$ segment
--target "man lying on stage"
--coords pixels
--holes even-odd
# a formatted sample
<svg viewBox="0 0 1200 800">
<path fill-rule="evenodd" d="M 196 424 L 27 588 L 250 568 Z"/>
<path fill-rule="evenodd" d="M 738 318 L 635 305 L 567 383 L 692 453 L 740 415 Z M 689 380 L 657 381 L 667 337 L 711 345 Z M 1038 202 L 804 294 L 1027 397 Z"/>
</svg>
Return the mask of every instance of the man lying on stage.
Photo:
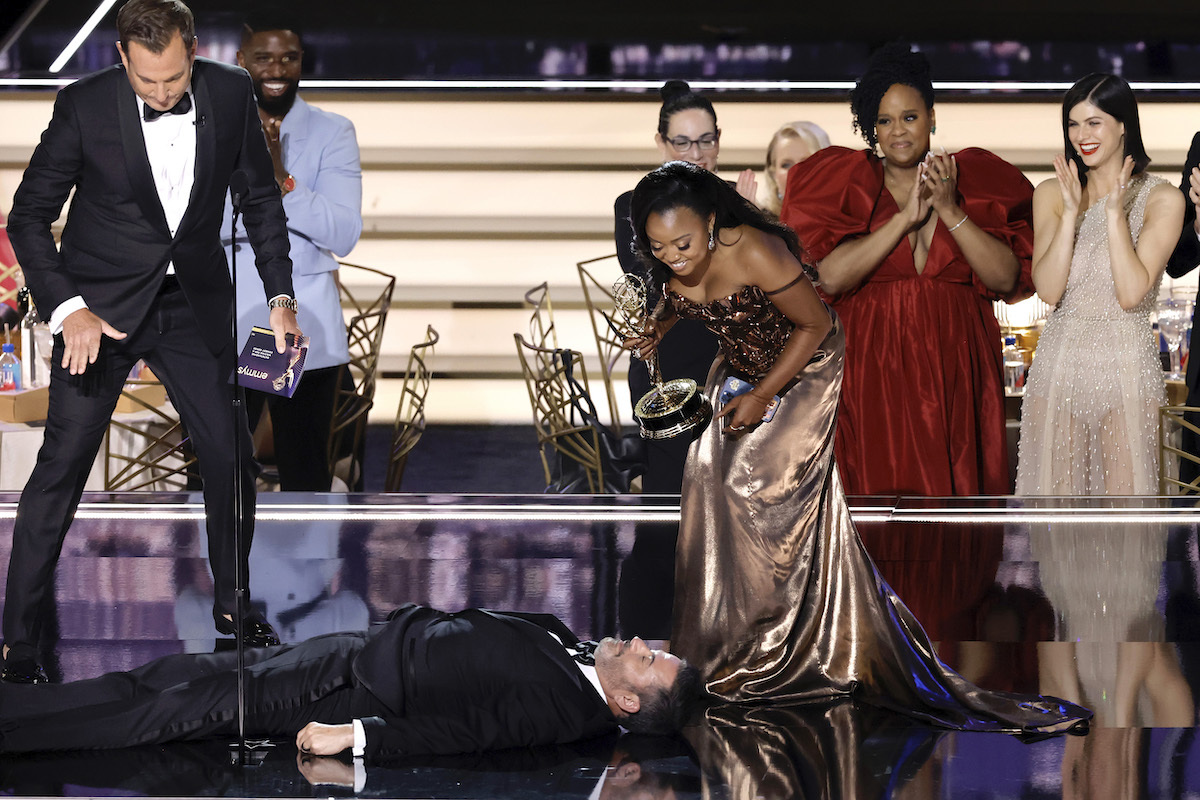
<svg viewBox="0 0 1200 800">
<path fill-rule="evenodd" d="M 246 735 L 256 738 L 296 736 L 300 750 L 325 756 L 351 748 L 355 755 L 444 754 L 568 742 L 610 732 L 619 724 L 636 732 L 667 733 L 679 729 L 700 685 L 694 669 L 668 652 L 651 650 L 640 640 L 605 639 L 595 648 L 593 665 L 575 636 L 553 615 L 478 610 L 449 613 L 410 604 L 390 614 L 388 622 L 367 632 L 328 634 L 299 643 L 246 651 Z M 236 652 L 215 654 L 183 654 L 164 657 L 134 670 L 66 684 L 0 685 L 0 752 L 103 748 L 237 735 Z"/>
</svg>

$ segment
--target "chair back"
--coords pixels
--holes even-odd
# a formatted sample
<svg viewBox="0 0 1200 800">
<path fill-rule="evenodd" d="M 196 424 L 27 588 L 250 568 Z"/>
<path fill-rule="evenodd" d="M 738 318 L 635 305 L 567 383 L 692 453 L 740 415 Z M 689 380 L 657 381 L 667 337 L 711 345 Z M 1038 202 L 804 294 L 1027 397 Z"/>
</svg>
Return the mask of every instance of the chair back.
<svg viewBox="0 0 1200 800">
<path fill-rule="evenodd" d="M 1200 413 L 1200 408 L 1181 405 L 1168 405 L 1159 407 L 1159 495 L 1181 495 L 1200 494 L 1200 457 L 1183 449 L 1182 436 L 1184 430 L 1188 430 L 1194 435 L 1200 437 L 1200 429 L 1194 421 Z M 1190 482 L 1180 481 L 1180 466 L 1184 461 L 1193 464 L 1191 470 L 1198 476 Z"/>
<path fill-rule="evenodd" d="M 330 474 L 342 481 L 352 491 L 361 491 L 363 485 L 362 460 L 368 412 L 373 404 L 379 358 L 385 324 L 395 285 L 395 277 L 379 270 L 342 262 L 336 279 L 342 304 L 347 316 L 347 337 L 350 360 L 336 391 L 327 453 Z"/>
<path fill-rule="evenodd" d="M 613 430 L 621 431 L 622 427 L 617 397 L 618 389 L 612 377 L 621 363 L 628 363 L 629 353 L 622 345 L 622 338 L 611 287 L 622 274 L 616 254 L 578 262 L 577 267 L 593 331 Z"/>
<path fill-rule="evenodd" d="M 105 439 L 104 484 L 105 491 L 184 491 L 199 485 L 198 463 L 189 439 L 185 436 L 179 416 L 172 405 L 165 402 L 165 392 L 157 379 L 128 380 L 118 402 L 118 411 L 110 421 Z M 122 406 L 129 409 L 122 414 Z"/>
<path fill-rule="evenodd" d="M 558 348 L 557 334 L 554 323 L 553 309 L 548 288 L 548 282 L 544 282 L 525 293 L 525 301 L 533 308 L 529 323 L 529 341 L 536 347 L 554 349 Z"/>
<path fill-rule="evenodd" d="M 17 308 L 18 284 L 18 279 L 20 272 L 20 265 L 14 262 L 9 266 L 0 261 L 0 304 L 9 304 L 13 309 Z M 1 222 L 4 215 L 0 215 Z"/>
<path fill-rule="evenodd" d="M 408 456 L 426 429 L 425 403 L 432 376 L 427 363 L 427 358 L 433 355 L 434 347 L 440 339 L 436 330 L 430 325 L 427 329 L 424 341 L 415 344 L 411 349 L 403 381 L 392 435 L 388 466 L 385 482 L 385 492 L 399 492 Z"/>
<path fill-rule="evenodd" d="M 581 353 L 576 351 L 534 346 L 517 332 L 514 339 L 530 400 L 537 440 L 547 486 L 556 478 L 555 472 L 563 464 L 577 464 L 584 471 L 589 492 L 600 493 L 604 492 L 603 471 L 597 432 L 590 426 L 573 419 L 572 410 L 576 391 L 570 382 L 566 380 L 564 359 L 569 359 L 577 379 L 586 392 L 587 380 Z"/>
</svg>

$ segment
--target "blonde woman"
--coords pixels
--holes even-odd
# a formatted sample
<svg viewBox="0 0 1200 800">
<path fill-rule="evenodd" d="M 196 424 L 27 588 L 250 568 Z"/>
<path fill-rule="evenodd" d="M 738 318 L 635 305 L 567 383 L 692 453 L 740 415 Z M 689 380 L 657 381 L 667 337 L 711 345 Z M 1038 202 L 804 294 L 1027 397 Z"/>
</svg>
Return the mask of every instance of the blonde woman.
<svg viewBox="0 0 1200 800">
<path fill-rule="evenodd" d="M 793 121 L 783 125 L 773 134 L 766 153 L 764 172 L 764 187 L 758 199 L 759 207 L 777 217 L 780 213 L 788 170 L 794 165 L 803 161 L 818 151 L 830 146 L 829 136 L 820 126 L 808 121 Z"/>
</svg>

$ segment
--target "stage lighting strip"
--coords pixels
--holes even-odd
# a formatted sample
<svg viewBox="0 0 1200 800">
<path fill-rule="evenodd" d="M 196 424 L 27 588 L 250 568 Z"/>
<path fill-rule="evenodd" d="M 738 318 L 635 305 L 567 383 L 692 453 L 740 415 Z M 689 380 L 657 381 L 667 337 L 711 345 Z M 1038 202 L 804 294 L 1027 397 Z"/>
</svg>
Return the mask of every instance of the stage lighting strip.
<svg viewBox="0 0 1200 800">
<path fill-rule="evenodd" d="M 517 505 L 496 503 L 435 505 L 399 502 L 390 504 L 342 505 L 292 503 L 259 505 L 255 519 L 262 522 L 331 521 L 407 521 L 440 520 L 606 522 L 679 522 L 679 508 L 675 505 L 657 507 L 585 506 L 533 503 Z M 875 506 L 850 506 L 852 518 L 859 523 L 895 522 L 917 524 L 945 523 L 1014 524 L 1094 524 L 1101 523 L 1200 524 L 1200 509 L 1192 507 L 1172 508 L 1045 508 L 1039 509 L 950 507 L 942 509 L 915 509 Z M 82 519 L 200 520 L 205 516 L 202 503 L 133 503 L 81 503 L 76 516 Z M 14 519 L 16 511 L 16 502 L 0 503 L 0 519 Z"/>
<path fill-rule="evenodd" d="M 260 504 L 255 515 L 258 522 L 333 521 L 401 521 L 446 520 L 604 522 L 678 522 L 680 517 L 679 505 L 644 508 L 611 506 L 575 506 L 556 504 L 453 504 L 433 505 L 410 503 L 332 506 L 328 504 L 296 504 Z M 115 503 L 81 503 L 75 517 L 81 519 L 111 520 L 124 519 L 171 520 L 203 520 L 204 512 L 203 503 Z M 876 507 L 850 508 L 856 521 L 885 521 L 891 518 L 893 510 Z M 16 502 L 0 503 L 0 519 L 15 519 Z"/>
<path fill-rule="evenodd" d="M 305 78 L 306 89 L 345 90 L 455 90 L 512 91 L 523 90 L 572 91 L 610 90 L 615 91 L 657 91 L 661 86 L 662 80 L 569 80 L 547 79 L 511 80 L 406 80 L 342 80 Z M 854 87 L 854 81 L 722 80 L 691 80 L 692 89 L 707 91 L 829 92 L 842 93 Z M 1007 81 L 934 81 L 936 91 L 961 92 L 1063 92 L 1072 86 L 1071 82 Z M 71 83 L 77 78 L 0 78 L 0 87 L 34 89 L 56 89 Z M 1136 91 L 1200 92 L 1200 82 L 1134 81 L 1130 86 Z"/>
</svg>

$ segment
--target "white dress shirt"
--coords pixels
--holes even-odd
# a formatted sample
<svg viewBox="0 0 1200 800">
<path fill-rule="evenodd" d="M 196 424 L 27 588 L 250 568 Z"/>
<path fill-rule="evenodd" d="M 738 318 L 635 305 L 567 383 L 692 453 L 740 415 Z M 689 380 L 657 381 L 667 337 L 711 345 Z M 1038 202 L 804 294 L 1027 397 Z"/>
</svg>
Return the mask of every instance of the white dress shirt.
<svg viewBox="0 0 1200 800">
<path fill-rule="evenodd" d="M 171 234 L 174 238 L 188 206 L 194 182 L 196 147 L 196 112 L 194 96 L 189 85 L 188 93 L 192 95 L 192 107 L 188 112 L 180 114 L 166 114 L 148 123 L 144 117 L 145 102 L 139 95 L 136 99 L 137 107 L 149 163 L 159 199 Z M 77 295 L 61 303 L 52 313 L 49 321 L 52 333 L 60 333 L 64 319 L 73 312 L 88 307 L 82 296 Z M 174 263 L 168 263 L 166 274 L 175 274 Z"/>
</svg>

